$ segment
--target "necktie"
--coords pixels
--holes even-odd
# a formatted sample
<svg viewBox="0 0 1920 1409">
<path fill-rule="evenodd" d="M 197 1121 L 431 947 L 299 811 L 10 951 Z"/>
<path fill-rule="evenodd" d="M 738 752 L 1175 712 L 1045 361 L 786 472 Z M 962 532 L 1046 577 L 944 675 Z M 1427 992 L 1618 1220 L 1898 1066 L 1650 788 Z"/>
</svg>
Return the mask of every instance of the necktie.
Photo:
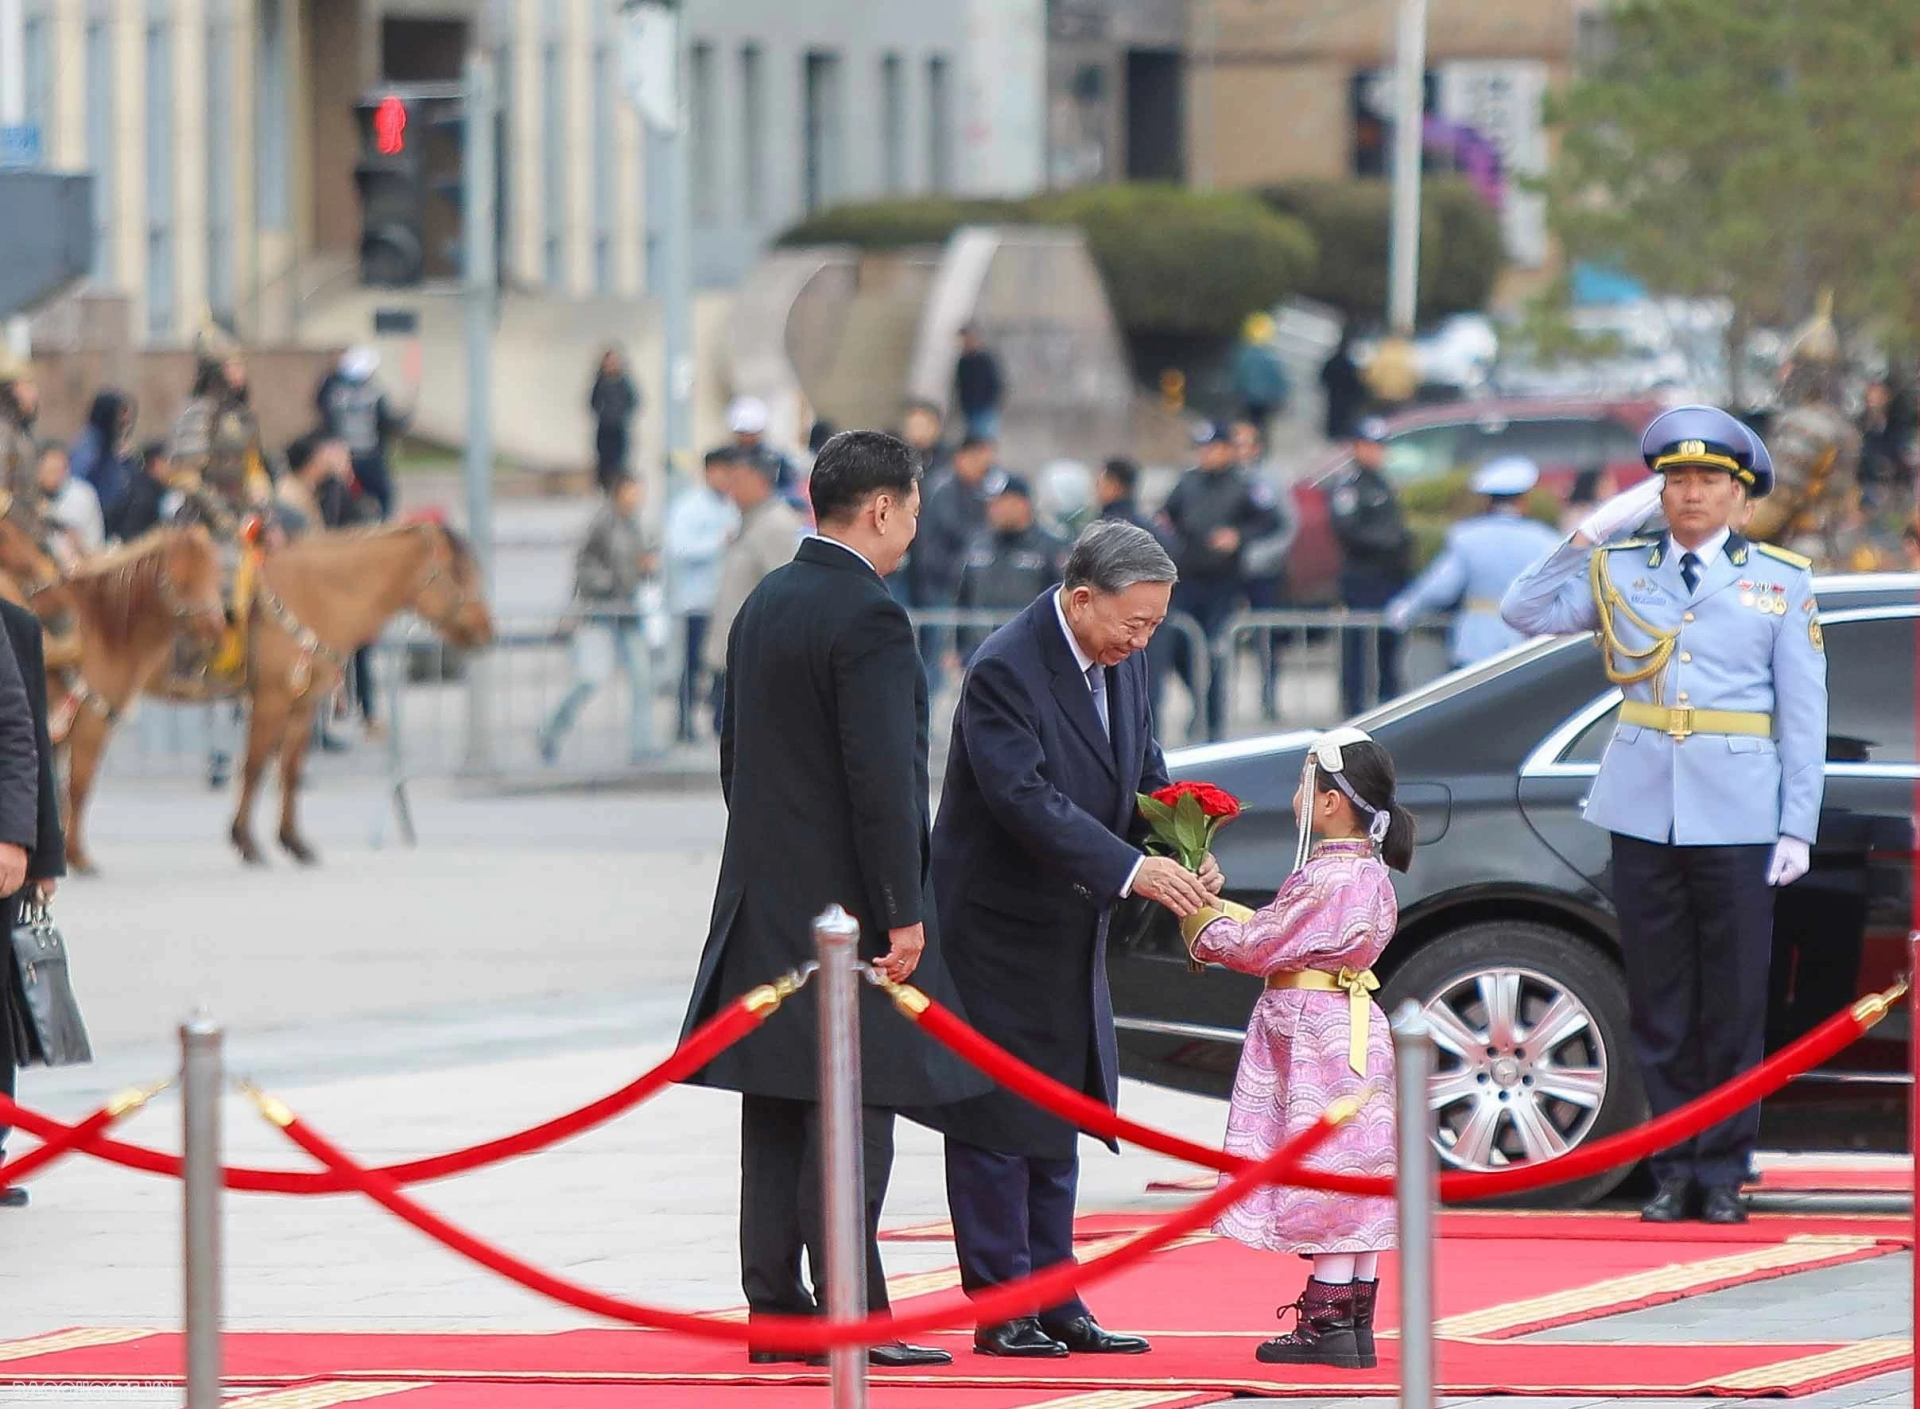
<svg viewBox="0 0 1920 1409">
<path fill-rule="evenodd" d="M 1104 734 L 1111 737 L 1106 686 L 1105 668 L 1096 663 L 1087 667 L 1086 676 L 1092 696 L 1094 706 Z"/>
<path fill-rule="evenodd" d="M 1682 578 L 1690 594 L 1696 589 L 1700 577 L 1701 563 L 1697 555 L 1692 552 L 1686 552 L 1681 561 Z"/>
</svg>

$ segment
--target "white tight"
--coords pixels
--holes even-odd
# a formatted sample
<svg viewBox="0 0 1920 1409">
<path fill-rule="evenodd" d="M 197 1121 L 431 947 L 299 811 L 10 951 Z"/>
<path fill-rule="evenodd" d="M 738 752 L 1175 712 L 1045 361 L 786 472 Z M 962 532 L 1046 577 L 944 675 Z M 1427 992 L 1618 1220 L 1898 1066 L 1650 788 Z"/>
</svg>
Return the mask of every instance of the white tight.
<svg viewBox="0 0 1920 1409">
<path fill-rule="evenodd" d="M 1358 1254 L 1317 1254 L 1312 1257 L 1314 1279 L 1328 1285 L 1345 1285 L 1355 1281 L 1370 1282 L 1377 1280 L 1378 1253 L 1373 1252 Z"/>
</svg>

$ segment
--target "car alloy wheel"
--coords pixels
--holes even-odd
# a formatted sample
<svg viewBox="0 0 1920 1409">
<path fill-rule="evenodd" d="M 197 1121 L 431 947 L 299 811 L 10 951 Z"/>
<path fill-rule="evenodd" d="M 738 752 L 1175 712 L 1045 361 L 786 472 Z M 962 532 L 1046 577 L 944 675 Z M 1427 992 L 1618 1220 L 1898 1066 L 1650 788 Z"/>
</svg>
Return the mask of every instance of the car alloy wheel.
<svg viewBox="0 0 1920 1409">
<path fill-rule="evenodd" d="M 1424 1002 L 1424 1014 L 1432 1031 L 1436 1062 L 1430 1097 L 1440 1157 L 1452 1168 L 1484 1172 L 1564 1155 L 1590 1135 L 1605 1105 L 1610 1075 L 1609 1055 L 1599 1022 L 1583 1001 L 1560 981 L 1532 969 L 1505 966 L 1483 968 L 1461 975 Z"/>
</svg>

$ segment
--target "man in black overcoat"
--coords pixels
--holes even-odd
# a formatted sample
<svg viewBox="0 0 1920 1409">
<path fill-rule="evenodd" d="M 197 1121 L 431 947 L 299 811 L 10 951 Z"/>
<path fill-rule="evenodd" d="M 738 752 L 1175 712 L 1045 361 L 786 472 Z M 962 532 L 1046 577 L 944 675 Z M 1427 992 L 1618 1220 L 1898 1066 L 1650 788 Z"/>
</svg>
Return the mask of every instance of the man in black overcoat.
<svg viewBox="0 0 1920 1409">
<path fill-rule="evenodd" d="M 1195 877 L 1170 858 L 1144 856 L 1135 795 L 1168 782 L 1153 728 L 1145 648 L 1168 609 L 1176 568 L 1152 533 L 1121 520 L 1102 520 L 1084 530 L 1069 556 L 1063 586 L 1050 589 L 980 647 L 963 684 L 933 843 L 934 882 L 949 966 L 974 1026 L 1033 1067 L 1111 1106 L 1117 1099 L 1117 1050 L 1104 956 L 1112 908 L 1125 895 L 1145 895 L 1183 917 L 1207 904 L 1221 883 L 1216 866 Z M 974 1292 L 1072 1259 L 1072 1223 L 1078 1167 L 1076 1129 L 1003 1089 L 935 1111 L 932 1122 L 945 1133 L 949 1200 L 965 1288 Z M 1077 1297 L 1033 1315 L 978 1328 L 974 1344 L 982 1353 L 1011 1356 L 1143 1352 L 1146 1340 L 1106 1332 Z"/>
<path fill-rule="evenodd" d="M 720 773 L 730 815 L 710 929 L 682 1037 L 732 999 L 813 957 L 812 920 L 833 904 L 843 905 L 861 925 L 860 955 L 897 982 L 909 979 L 942 1004 L 959 1005 L 942 956 L 930 887 L 927 692 L 910 621 L 882 581 L 906 553 L 916 530 L 919 491 L 912 454 L 904 443 L 876 431 L 838 434 L 822 448 L 809 484 L 820 533 L 753 589 L 728 634 Z M 741 1251 L 743 1286 L 751 1313 L 813 1314 L 825 1304 L 815 1001 L 811 987 L 690 1080 L 742 1094 Z M 892 1163 L 895 1112 L 940 1105 L 987 1090 L 986 1080 L 918 1032 L 878 990 L 860 985 L 868 1304 L 876 1312 L 889 1304 L 874 1234 Z M 946 1363 L 945 1351 L 895 1344 L 872 1349 L 873 1363 L 892 1366 Z M 813 1290 L 800 1279 L 801 1246 L 807 1249 Z M 756 1364 L 801 1357 L 754 1350 Z"/>
<path fill-rule="evenodd" d="M 52 896 L 57 878 L 65 875 L 64 838 L 59 814 L 58 789 L 46 712 L 47 689 L 41 625 L 28 608 L 0 599 L 0 616 L 9 648 L 0 655 L 0 763 L 0 926 L 0 938 L 7 946 L 0 972 L 0 1090 L 11 1098 L 15 1093 L 17 1064 L 32 1055 L 14 1050 L 12 1011 L 14 979 L 10 937 L 29 892 L 44 900 Z M 25 1186 L 0 1189 L 0 1207 L 22 1207 L 29 1202 Z M 0 1145 L 8 1131 L 0 1125 Z"/>
</svg>

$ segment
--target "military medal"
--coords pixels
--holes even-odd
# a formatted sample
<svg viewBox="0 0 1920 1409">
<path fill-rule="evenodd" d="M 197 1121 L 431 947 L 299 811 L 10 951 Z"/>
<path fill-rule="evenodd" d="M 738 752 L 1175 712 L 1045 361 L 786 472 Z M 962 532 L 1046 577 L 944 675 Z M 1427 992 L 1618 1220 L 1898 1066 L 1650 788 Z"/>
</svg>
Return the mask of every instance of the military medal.
<svg viewBox="0 0 1920 1409">
<path fill-rule="evenodd" d="M 1741 606 L 1750 608 L 1755 606 L 1756 600 L 1755 594 L 1750 590 L 1743 590 L 1740 595 L 1739 601 Z"/>
<path fill-rule="evenodd" d="M 1783 597 L 1775 597 L 1773 606 L 1774 614 L 1782 616 L 1786 615 L 1788 610 L 1787 603 Z"/>
<path fill-rule="evenodd" d="M 1766 595 L 1760 595 L 1757 600 L 1758 609 L 1764 614 L 1770 614 L 1772 609 L 1772 599 Z"/>
</svg>

